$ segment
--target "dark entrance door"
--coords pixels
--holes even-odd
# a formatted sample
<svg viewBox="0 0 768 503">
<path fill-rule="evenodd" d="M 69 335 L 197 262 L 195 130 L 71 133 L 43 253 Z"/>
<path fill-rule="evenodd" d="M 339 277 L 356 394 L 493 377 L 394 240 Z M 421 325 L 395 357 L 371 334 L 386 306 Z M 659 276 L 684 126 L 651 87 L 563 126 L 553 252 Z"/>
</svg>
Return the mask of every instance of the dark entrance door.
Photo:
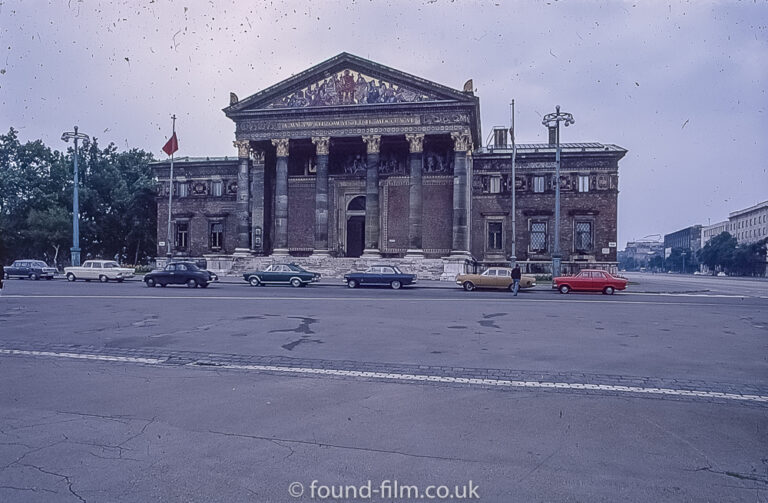
<svg viewBox="0 0 768 503">
<path fill-rule="evenodd" d="M 364 248 L 365 224 L 365 216 L 350 216 L 347 221 L 347 245 L 346 256 L 351 257 L 359 257 L 362 255 Z"/>
</svg>

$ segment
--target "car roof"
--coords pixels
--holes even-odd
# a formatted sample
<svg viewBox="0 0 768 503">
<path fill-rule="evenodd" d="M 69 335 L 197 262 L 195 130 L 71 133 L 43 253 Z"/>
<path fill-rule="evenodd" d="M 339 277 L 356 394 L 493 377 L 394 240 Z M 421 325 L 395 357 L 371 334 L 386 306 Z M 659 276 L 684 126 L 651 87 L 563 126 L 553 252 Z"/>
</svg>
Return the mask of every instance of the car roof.
<svg viewBox="0 0 768 503">
<path fill-rule="evenodd" d="M 368 267 L 396 267 L 396 265 L 392 264 L 374 264 L 370 266 Z"/>
</svg>

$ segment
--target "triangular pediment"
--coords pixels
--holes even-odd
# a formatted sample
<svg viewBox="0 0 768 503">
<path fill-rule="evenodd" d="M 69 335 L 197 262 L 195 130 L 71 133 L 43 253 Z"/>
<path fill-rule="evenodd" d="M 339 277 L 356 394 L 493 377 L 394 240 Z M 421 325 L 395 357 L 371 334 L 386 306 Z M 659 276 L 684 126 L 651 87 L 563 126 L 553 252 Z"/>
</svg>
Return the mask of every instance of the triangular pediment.
<svg viewBox="0 0 768 503">
<path fill-rule="evenodd" d="M 429 102 L 477 103 L 472 93 L 462 92 L 347 53 L 343 53 L 242 100 L 235 101 L 223 111 L 229 116 L 237 115 L 242 112 L 271 111 L 286 109 L 369 106 L 387 104 L 403 104 Z"/>
</svg>

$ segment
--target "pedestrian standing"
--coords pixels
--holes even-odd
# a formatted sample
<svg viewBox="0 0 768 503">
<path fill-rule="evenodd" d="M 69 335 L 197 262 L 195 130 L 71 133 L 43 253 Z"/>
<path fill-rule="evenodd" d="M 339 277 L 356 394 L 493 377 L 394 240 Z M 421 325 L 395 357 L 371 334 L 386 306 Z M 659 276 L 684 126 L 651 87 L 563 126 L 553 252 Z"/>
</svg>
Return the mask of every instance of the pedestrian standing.
<svg viewBox="0 0 768 503">
<path fill-rule="evenodd" d="M 520 282 L 521 278 L 521 271 L 518 264 L 512 269 L 511 274 L 514 283 L 513 290 L 513 295 L 517 297 Z"/>
<path fill-rule="evenodd" d="M 4 267 L 2 263 L 0 263 L 0 294 L 2 294 L 3 285 L 4 275 L 5 277 L 4 271 Z"/>
</svg>

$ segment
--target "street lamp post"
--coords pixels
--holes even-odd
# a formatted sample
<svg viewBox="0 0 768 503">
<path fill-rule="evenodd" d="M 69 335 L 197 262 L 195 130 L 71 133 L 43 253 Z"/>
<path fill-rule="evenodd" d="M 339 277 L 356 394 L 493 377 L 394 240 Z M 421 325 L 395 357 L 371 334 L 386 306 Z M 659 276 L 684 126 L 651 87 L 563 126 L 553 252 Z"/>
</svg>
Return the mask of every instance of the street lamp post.
<svg viewBox="0 0 768 503">
<path fill-rule="evenodd" d="M 74 126 L 74 132 L 63 132 L 61 139 L 67 143 L 70 139 L 74 140 L 74 177 L 73 200 L 73 245 L 71 249 L 71 262 L 73 266 L 80 266 L 80 254 L 81 250 L 79 246 L 79 205 L 78 188 L 79 184 L 78 177 L 78 140 L 82 140 L 84 148 L 89 140 L 89 136 L 82 133 L 78 133 L 78 126 Z"/>
<path fill-rule="evenodd" d="M 560 276 L 561 271 L 560 231 L 560 169 L 561 165 L 560 128 L 560 122 L 564 122 L 566 127 L 576 122 L 571 113 L 560 112 L 560 106 L 556 105 L 556 112 L 545 115 L 542 120 L 542 124 L 549 129 L 553 127 L 555 131 L 556 149 L 555 196 L 554 237 L 554 247 L 552 255 L 552 277 Z"/>
</svg>

